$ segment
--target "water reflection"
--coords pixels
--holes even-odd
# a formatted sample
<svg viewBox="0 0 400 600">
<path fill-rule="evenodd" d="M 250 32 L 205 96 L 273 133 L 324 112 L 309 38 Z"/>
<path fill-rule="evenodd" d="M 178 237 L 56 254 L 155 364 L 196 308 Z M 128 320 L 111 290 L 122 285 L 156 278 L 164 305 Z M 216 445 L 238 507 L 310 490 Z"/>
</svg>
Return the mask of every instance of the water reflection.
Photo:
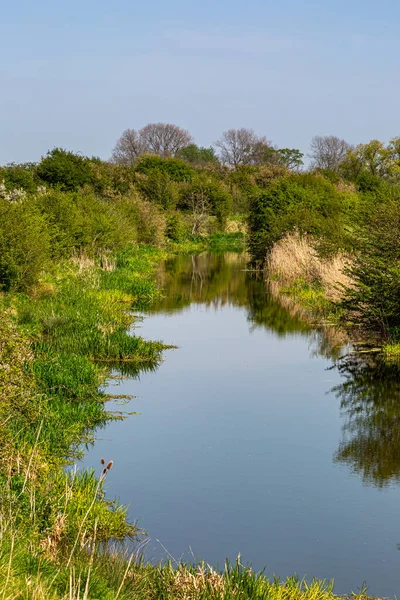
<svg viewBox="0 0 400 600">
<path fill-rule="evenodd" d="M 247 258 L 246 254 L 229 253 L 213 254 L 205 252 L 199 255 L 191 256 L 180 256 L 167 261 L 161 266 L 159 276 L 160 283 L 164 291 L 164 298 L 153 306 L 149 313 L 170 313 L 183 310 L 193 303 L 200 303 L 215 309 L 228 305 L 247 308 L 248 318 L 252 328 L 262 326 L 274 332 L 281 337 L 289 333 L 302 333 L 309 335 L 311 331 L 311 327 L 296 315 L 290 313 L 282 307 L 281 303 L 275 299 L 267 291 L 262 274 L 249 271 L 247 267 Z"/>
<path fill-rule="evenodd" d="M 349 353 L 334 365 L 344 377 L 344 382 L 334 388 L 334 392 L 339 399 L 345 423 L 343 427 L 343 439 L 334 458 L 336 462 L 345 464 L 355 473 L 359 474 L 365 484 L 374 485 L 381 488 L 400 481 L 400 371 L 397 365 L 385 365 L 379 356 Z"/>
<path fill-rule="evenodd" d="M 339 400 L 344 420 L 343 438 L 334 457 L 334 462 L 346 464 L 351 471 L 360 475 L 364 483 L 382 487 L 400 480 L 400 374 L 398 366 L 385 366 L 382 360 L 375 356 L 343 351 L 343 338 L 332 329 L 311 327 L 287 302 L 283 302 L 265 282 L 262 274 L 248 270 L 247 255 L 234 253 L 212 254 L 206 252 L 196 256 L 179 256 L 165 262 L 160 268 L 159 278 L 164 291 L 164 298 L 155 305 L 150 312 L 167 314 L 184 310 L 193 303 L 200 303 L 215 309 L 228 305 L 246 308 L 250 330 L 262 327 L 280 337 L 297 334 L 308 337 L 311 355 L 332 359 L 333 367 L 344 377 L 344 381 L 332 390 Z"/>
</svg>

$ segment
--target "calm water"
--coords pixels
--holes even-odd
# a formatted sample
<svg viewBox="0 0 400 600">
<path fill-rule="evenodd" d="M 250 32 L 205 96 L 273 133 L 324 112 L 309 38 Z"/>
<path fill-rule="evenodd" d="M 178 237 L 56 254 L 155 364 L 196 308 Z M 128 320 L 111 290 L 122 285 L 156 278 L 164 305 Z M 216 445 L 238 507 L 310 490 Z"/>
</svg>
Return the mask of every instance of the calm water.
<svg viewBox="0 0 400 600">
<path fill-rule="evenodd" d="M 110 386 L 110 393 L 136 395 L 126 406 L 110 402 L 109 409 L 140 412 L 97 432 L 97 441 L 82 462 L 99 470 L 101 456 L 115 463 L 107 481 L 108 494 L 130 505 L 130 516 L 149 532 L 148 557 L 156 560 L 166 556 L 165 547 L 173 557 L 193 560 L 193 555 L 213 565 L 223 565 L 225 558 L 234 560 L 240 551 L 243 562 L 283 578 L 296 572 L 302 576 L 335 579 L 335 591 L 340 594 L 359 589 L 366 580 L 371 594 L 400 595 L 400 403 L 398 376 L 352 354 L 342 359 L 332 340 L 311 330 L 272 299 L 260 278 L 245 270 L 245 257 L 233 254 L 217 255 L 204 254 L 196 257 L 179 257 L 161 266 L 160 277 L 166 296 L 133 332 L 139 335 L 179 346 L 177 350 L 168 350 L 159 369 Z"/>
</svg>

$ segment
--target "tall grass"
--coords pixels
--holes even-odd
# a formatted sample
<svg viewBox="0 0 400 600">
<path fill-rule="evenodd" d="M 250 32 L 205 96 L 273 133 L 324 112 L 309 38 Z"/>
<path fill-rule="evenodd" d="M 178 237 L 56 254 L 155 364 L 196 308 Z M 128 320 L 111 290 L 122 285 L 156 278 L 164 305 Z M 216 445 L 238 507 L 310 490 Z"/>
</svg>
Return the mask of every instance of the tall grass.
<svg viewBox="0 0 400 600">
<path fill-rule="evenodd" d="M 341 251 L 327 258 L 321 257 L 316 250 L 313 241 L 310 237 L 295 232 L 288 234 L 274 245 L 267 259 L 267 273 L 286 286 L 293 285 L 300 280 L 309 285 L 319 286 L 323 289 L 327 299 L 332 301 L 339 300 L 342 296 L 344 287 L 348 287 L 351 283 L 346 271 L 350 260 Z"/>
</svg>

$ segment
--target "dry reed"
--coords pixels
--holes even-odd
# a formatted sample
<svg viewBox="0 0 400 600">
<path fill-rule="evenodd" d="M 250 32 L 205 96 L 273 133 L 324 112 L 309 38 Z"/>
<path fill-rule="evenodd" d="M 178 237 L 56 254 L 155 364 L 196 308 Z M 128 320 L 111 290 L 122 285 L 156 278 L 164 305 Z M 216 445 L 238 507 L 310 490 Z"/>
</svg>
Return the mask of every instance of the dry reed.
<svg viewBox="0 0 400 600">
<path fill-rule="evenodd" d="M 328 258 L 321 258 L 315 249 L 311 238 L 307 236 L 302 236 L 297 232 L 291 232 L 275 244 L 268 258 L 267 267 L 268 274 L 276 279 L 283 285 L 291 285 L 300 280 L 308 284 L 321 284 L 328 300 L 333 301 L 339 300 L 343 293 L 343 288 L 352 284 L 345 270 L 349 263 L 349 258 L 339 251 L 335 256 Z"/>
</svg>

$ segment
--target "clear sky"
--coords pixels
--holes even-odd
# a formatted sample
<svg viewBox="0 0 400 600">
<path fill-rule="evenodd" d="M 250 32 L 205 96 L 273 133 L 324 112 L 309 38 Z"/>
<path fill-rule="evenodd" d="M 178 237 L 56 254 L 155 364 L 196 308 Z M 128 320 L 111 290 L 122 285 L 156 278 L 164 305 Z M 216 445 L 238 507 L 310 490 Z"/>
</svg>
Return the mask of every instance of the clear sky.
<svg viewBox="0 0 400 600">
<path fill-rule="evenodd" d="M 150 122 L 171 122 L 189 129 L 200 145 L 211 145 L 226 128 L 249 127 L 282 147 L 296 147 L 307 153 L 312 135 L 336 135 L 354 143 L 377 138 L 385 141 L 400 133 L 400 2 L 396 0 L 274 0 L 154 0 L 150 1 L 126 0 L 17 0 L 2 4 L 0 23 L 0 162 L 38 160 L 50 147 L 59 146 L 108 159 L 117 138 L 125 128 L 139 128 Z"/>
</svg>

